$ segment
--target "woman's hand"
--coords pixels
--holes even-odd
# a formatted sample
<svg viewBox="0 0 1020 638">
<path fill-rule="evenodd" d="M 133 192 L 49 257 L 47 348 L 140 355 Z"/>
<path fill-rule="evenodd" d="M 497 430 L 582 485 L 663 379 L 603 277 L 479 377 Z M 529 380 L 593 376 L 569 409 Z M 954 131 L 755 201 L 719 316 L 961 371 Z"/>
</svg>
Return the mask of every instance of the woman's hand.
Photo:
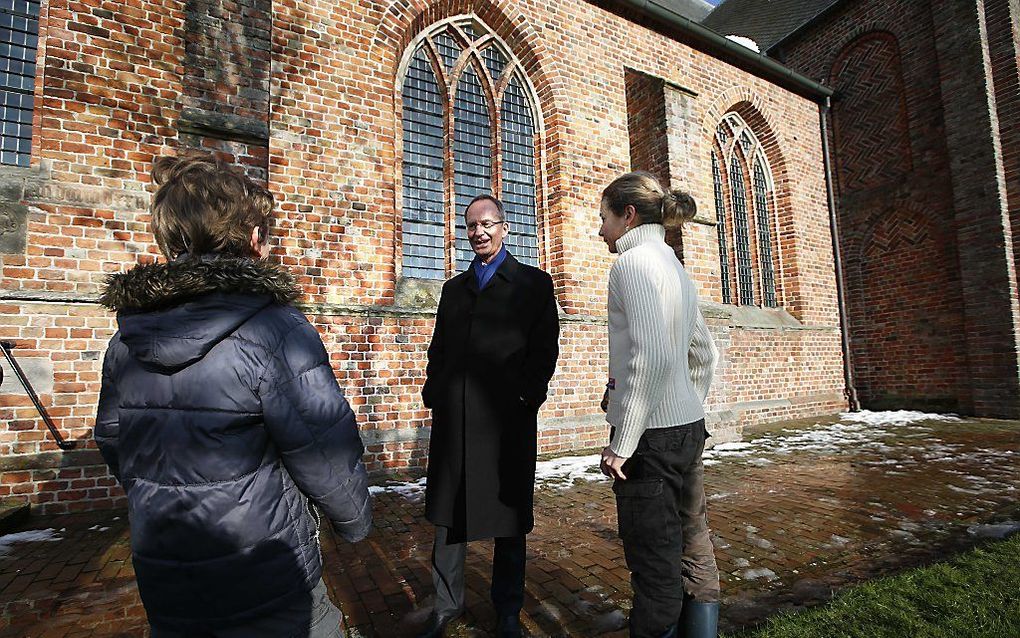
<svg viewBox="0 0 1020 638">
<path fill-rule="evenodd" d="M 629 457 L 623 457 L 618 455 L 612 450 L 610 446 L 606 446 L 602 451 L 601 456 L 600 468 L 603 474 L 612 478 L 622 480 L 626 480 L 626 476 L 622 471 L 622 467 Z"/>
</svg>

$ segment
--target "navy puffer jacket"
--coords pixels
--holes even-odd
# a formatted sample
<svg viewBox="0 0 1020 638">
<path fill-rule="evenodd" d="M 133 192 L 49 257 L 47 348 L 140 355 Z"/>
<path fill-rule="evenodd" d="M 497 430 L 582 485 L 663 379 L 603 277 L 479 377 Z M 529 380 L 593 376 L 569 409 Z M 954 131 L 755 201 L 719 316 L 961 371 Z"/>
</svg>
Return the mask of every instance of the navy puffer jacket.
<svg viewBox="0 0 1020 638">
<path fill-rule="evenodd" d="M 119 328 L 106 353 L 95 438 L 106 461 L 127 492 L 133 561 L 142 600 L 152 623 L 172 627 L 226 627 L 273 612 L 314 587 L 321 575 L 317 520 L 309 501 L 317 505 L 344 539 L 358 541 L 370 530 L 370 502 L 360 440 L 354 415 L 339 388 L 318 333 L 290 302 L 297 296 L 292 280 L 279 266 L 243 259 L 185 258 L 166 264 L 143 265 L 110 279 L 101 301 L 118 312 Z"/>
</svg>

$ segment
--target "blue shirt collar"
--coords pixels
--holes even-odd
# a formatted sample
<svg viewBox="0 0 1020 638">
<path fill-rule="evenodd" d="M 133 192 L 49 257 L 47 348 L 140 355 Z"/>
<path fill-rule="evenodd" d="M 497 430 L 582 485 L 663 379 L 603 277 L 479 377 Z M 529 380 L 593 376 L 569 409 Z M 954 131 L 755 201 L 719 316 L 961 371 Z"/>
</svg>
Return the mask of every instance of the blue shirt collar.
<svg viewBox="0 0 1020 638">
<path fill-rule="evenodd" d="M 487 264 L 483 263 L 477 255 L 472 262 L 472 268 L 475 274 L 479 290 L 483 289 L 495 274 L 498 269 L 505 259 L 508 254 L 504 243 L 500 249 L 496 256 Z"/>
</svg>

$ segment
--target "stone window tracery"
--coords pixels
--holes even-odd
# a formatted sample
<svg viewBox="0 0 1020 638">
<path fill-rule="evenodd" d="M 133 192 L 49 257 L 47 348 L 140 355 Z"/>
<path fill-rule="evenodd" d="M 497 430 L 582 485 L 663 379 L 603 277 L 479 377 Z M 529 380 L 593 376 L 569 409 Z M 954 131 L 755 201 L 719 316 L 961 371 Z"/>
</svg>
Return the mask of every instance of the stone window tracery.
<svg viewBox="0 0 1020 638">
<path fill-rule="evenodd" d="M 754 132 L 735 111 L 725 115 L 715 131 L 711 156 L 720 264 L 720 277 L 723 303 L 777 307 L 778 303 L 774 262 L 777 256 L 773 235 L 775 208 L 773 179 L 764 149 Z"/>
<path fill-rule="evenodd" d="M 538 186 L 540 121 L 533 90 L 520 64 L 503 42 L 475 16 L 460 16 L 433 25 L 417 37 L 408 50 L 399 82 L 402 130 L 401 242 L 402 246 L 401 274 L 406 277 L 443 279 L 468 267 L 473 256 L 464 229 L 463 211 L 472 198 L 482 193 L 495 194 L 504 202 L 511 233 L 504 242 L 511 253 L 522 262 L 538 266 L 539 252 Z"/>
</svg>

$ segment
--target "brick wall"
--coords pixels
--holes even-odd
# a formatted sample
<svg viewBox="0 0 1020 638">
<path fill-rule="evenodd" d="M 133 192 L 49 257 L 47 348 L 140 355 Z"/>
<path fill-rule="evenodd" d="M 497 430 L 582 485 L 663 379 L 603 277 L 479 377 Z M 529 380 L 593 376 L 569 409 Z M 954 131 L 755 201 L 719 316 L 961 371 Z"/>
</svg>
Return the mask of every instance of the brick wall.
<svg viewBox="0 0 1020 638">
<path fill-rule="evenodd" d="M 631 167 L 631 135 L 641 124 L 628 119 L 627 70 L 652 78 L 667 91 L 662 112 L 668 130 L 669 181 L 692 192 L 704 214 L 684 230 L 684 259 L 700 289 L 724 361 L 709 404 L 717 440 L 735 437 L 748 422 L 832 412 L 843 408 L 841 358 L 817 109 L 813 102 L 581 0 L 491 2 L 461 0 L 401 3 L 293 0 L 273 2 L 268 97 L 263 94 L 266 59 L 256 52 L 249 62 L 231 38 L 250 37 L 257 52 L 266 28 L 261 1 L 182 3 L 50 3 L 45 22 L 32 169 L 0 172 L 0 194 L 29 208 L 25 251 L 0 255 L 0 337 L 14 339 L 60 429 L 85 449 L 58 453 L 23 394 L 6 382 L 0 397 L 0 448 L 5 451 L 0 487 L 26 494 L 50 512 L 106 506 L 118 499 L 90 441 L 101 356 L 115 321 L 92 302 L 105 274 L 157 256 L 146 226 L 151 158 L 187 145 L 215 149 L 264 176 L 281 203 L 273 234 L 274 256 L 296 272 L 305 292 L 304 309 L 322 333 L 339 380 L 359 415 L 373 471 L 423 467 L 430 419 L 418 396 L 435 303 L 427 295 L 401 295 L 414 287 L 399 278 L 399 119 L 396 115 L 398 67 L 412 37 L 437 20 L 472 12 L 498 35 L 520 61 L 536 90 L 542 125 L 540 234 L 543 267 L 553 275 L 562 315 L 562 352 L 550 399 L 540 414 L 540 449 L 558 453 L 602 445 L 607 431 L 597 406 L 606 376 L 605 281 L 612 259 L 597 235 L 599 194 L 612 178 Z M 711 135 L 724 113 L 737 108 L 767 148 L 776 183 L 779 310 L 724 306 L 721 302 L 710 161 Z M 77 132 L 76 122 L 91 122 L 95 132 Z"/>
<path fill-rule="evenodd" d="M 933 3 L 908 0 L 881 2 L 867 0 L 842 5 L 795 38 L 770 53 L 811 78 L 829 82 L 836 92 L 832 116 L 834 168 L 836 173 L 841 247 L 845 268 L 853 365 L 859 396 L 866 407 L 910 407 L 937 410 L 956 410 L 988 416 L 1008 416 L 1020 410 L 1020 396 L 1017 392 L 1015 272 L 999 245 L 1006 230 L 996 184 L 1001 183 L 994 150 L 987 70 L 981 56 L 989 44 L 973 2 Z M 1012 51 L 1013 83 L 1006 93 L 1016 99 L 1015 44 L 1005 44 Z M 989 2 L 1008 13 L 1005 2 Z M 1009 21 L 995 20 L 1004 33 Z"/>
</svg>

